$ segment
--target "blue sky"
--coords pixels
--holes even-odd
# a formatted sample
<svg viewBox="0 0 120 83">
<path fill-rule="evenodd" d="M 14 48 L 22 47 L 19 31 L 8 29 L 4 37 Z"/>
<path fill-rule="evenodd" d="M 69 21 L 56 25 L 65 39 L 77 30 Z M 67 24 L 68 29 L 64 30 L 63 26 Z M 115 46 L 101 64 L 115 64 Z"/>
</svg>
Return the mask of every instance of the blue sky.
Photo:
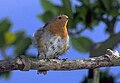
<svg viewBox="0 0 120 83">
<path fill-rule="evenodd" d="M 43 10 L 39 2 L 39 0 L 10 0 L 12 1 L 6 0 L 0 0 L 0 20 L 6 17 L 8 17 L 13 24 L 11 31 L 14 32 L 20 30 L 25 30 L 27 35 L 32 36 L 32 35 L 35 31 L 35 30 L 44 25 L 44 23 L 37 18 L 37 15 L 43 13 Z M 79 83 L 81 79 L 82 80 L 85 75 L 87 75 L 87 71 L 86 69 L 84 70 L 66 71 L 49 71 L 47 75 L 38 75 L 37 76 L 36 71 L 29 71 L 25 72 L 21 71 L 12 71 L 12 75 L 11 75 L 10 79 L 7 80 L 3 78 L 0 78 L 0 83 L 20 83 L 24 82 L 47 83 L 68 83 Z M 103 33 L 105 25 L 102 23 L 100 23 L 99 26 L 94 26 L 96 27 L 94 31 L 90 31 L 88 30 L 80 35 L 87 36 L 93 40 L 93 41 L 98 42 L 102 41 L 108 38 L 108 34 Z M 88 56 L 88 54 L 83 54 L 78 52 L 72 48 L 72 46 L 71 45 L 70 50 L 65 56 L 62 56 L 62 58 L 76 59 L 77 58 L 87 58 Z M 113 71 L 119 71 L 118 68 L 119 67 L 115 67 L 110 69 L 111 72 L 114 72 L 114 75 L 118 73 Z M 33 47 L 29 52 L 36 53 L 34 48 Z M 117 27 L 116 31 L 119 31 L 120 29 L 118 25 L 120 24 L 119 22 L 116 26 Z M 58 5 L 61 2 L 57 2 Z M 76 4 L 76 2 L 72 2 L 75 4 Z M 119 48 L 120 47 L 116 48 L 119 49 Z M 56 3 L 55 1 L 54 3 Z"/>
</svg>

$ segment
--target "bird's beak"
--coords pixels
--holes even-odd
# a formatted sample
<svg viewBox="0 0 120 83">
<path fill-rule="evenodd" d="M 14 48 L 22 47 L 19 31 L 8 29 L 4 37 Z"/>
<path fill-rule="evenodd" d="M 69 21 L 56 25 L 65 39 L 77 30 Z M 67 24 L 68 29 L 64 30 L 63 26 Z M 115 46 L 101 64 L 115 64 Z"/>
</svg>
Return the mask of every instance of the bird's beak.
<svg viewBox="0 0 120 83">
<path fill-rule="evenodd" d="M 65 18 L 68 20 L 69 20 L 69 18 Z"/>
<path fill-rule="evenodd" d="M 69 18 L 65 18 L 68 20 L 69 20 Z"/>
<path fill-rule="evenodd" d="M 69 20 L 73 18 L 69 17 L 66 19 Z"/>
</svg>

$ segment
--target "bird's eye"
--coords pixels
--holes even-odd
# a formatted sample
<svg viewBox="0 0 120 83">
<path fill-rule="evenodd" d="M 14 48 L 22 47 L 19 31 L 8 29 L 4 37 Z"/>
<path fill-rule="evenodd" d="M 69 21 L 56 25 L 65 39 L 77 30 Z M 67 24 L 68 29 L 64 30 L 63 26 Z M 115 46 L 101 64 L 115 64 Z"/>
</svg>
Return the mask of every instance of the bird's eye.
<svg viewBox="0 0 120 83">
<path fill-rule="evenodd" d="M 60 19 L 61 19 L 61 17 L 57 17 Z"/>
</svg>

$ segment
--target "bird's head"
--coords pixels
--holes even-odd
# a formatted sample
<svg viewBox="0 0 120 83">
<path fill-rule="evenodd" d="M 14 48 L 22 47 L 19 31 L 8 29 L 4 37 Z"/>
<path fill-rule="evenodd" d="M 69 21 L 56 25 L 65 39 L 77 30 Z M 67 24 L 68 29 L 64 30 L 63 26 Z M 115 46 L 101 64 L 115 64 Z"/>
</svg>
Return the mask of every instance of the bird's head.
<svg viewBox="0 0 120 83">
<path fill-rule="evenodd" d="M 69 19 L 67 15 L 61 14 L 63 15 L 60 15 L 56 17 L 52 20 L 53 22 L 52 23 L 58 26 L 66 26 Z"/>
<path fill-rule="evenodd" d="M 51 20 L 49 24 L 50 27 L 48 27 L 49 30 L 52 34 L 61 36 L 62 38 L 67 37 L 68 37 L 67 28 L 66 29 L 67 23 L 69 19 L 67 15 L 60 15 L 56 17 Z"/>
</svg>

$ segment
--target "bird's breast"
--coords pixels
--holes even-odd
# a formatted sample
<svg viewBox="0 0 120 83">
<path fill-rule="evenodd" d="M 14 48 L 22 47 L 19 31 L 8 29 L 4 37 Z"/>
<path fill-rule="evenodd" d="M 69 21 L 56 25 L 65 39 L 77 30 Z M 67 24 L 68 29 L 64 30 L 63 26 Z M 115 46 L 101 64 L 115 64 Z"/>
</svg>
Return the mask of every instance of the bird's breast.
<svg viewBox="0 0 120 83">
<path fill-rule="evenodd" d="M 51 25 L 48 29 L 52 35 L 59 36 L 64 39 L 65 38 L 69 37 L 68 36 L 68 34 L 66 26 L 61 26 Z"/>
</svg>

